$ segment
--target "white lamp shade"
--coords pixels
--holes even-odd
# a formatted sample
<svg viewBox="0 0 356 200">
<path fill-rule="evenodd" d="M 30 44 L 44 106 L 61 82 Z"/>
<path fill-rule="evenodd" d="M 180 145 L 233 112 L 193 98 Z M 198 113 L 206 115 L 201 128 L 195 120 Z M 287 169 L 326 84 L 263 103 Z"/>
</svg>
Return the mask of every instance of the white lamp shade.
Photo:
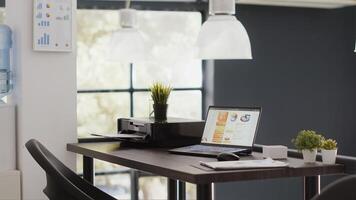
<svg viewBox="0 0 356 200">
<path fill-rule="evenodd" d="M 141 61 L 145 59 L 145 41 L 142 34 L 141 33 L 138 29 L 134 28 L 123 28 L 113 33 L 110 43 L 111 49 L 110 47 L 109 58 L 112 61 L 128 62 L 131 63 L 138 61 Z"/>
<path fill-rule="evenodd" d="M 249 37 L 246 30 L 242 24 L 237 20 L 235 16 L 225 15 L 214 15 L 209 17 L 207 21 L 203 25 L 197 40 L 198 52 L 198 57 L 202 59 L 252 59 L 251 47 Z"/>
</svg>

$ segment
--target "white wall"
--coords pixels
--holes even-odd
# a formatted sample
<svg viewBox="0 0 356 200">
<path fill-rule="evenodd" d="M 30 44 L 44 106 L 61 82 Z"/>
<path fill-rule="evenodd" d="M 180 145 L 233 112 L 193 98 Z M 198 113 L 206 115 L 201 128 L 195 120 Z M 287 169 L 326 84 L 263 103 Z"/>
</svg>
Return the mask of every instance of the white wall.
<svg viewBox="0 0 356 200">
<path fill-rule="evenodd" d="M 6 0 L 6 18 L 7 24 L 14 30 L 15 50 L 15 69 L 16 83 L 13 100 L 17 105 L 17 114 L 18 156 L 18 167 L 22 172 L 23 200 L 37 200 L 46 199 L 42 192 L 45 185 L 45 174 L 30 156 L 24 146 L 29 139 L 34 138 L 40 141 L 62 161 L 74 170 L 75 166 L 75 155 L 66 151 L 66 143 L 72 142 L 76 142 L 76 55 L 75 50 L 71 53 L 58 53 L 36 52 L 32 51 L 32 16 L 33 0 Z M 76 2 L 72 8 L 76 8 Z M 74 27 L 72 32 L 75 33 Z M 75 16 L 73 21 L 75 24 Z"/>
</svg>

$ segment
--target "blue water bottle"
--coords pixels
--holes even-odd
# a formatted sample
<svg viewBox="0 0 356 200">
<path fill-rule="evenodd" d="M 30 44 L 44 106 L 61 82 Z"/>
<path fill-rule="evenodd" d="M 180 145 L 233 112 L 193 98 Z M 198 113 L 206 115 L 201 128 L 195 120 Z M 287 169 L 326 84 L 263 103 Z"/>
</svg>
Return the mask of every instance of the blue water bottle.
<svg viewBox="0 0 356 200">
<path fill-rule="evenodd" d="M 1 98 L 8 95 L 12 87 L 11 75 L 10 64 L 10 50 L 12 46 L 12 32 L 9 26 L 1 24 L 0 27 L 0 100 L 1 102 Z"/>
</svg>

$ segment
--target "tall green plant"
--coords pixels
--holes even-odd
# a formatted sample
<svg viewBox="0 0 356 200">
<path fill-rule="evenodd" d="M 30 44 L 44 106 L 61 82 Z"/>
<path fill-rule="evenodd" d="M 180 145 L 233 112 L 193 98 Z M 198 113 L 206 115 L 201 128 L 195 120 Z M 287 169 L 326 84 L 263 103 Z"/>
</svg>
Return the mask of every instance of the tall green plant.
<svg viewBox="0 0 356 200">
<path fill-rule="evenodd" d="M 319 149 L 322 146 L 323 136 L 319 134 L 312 130 L 303 130 L 299 132 L 296 138 L 292 140 L 292 142 L 298 150 L 309 150 L 311 151 L 315 149 Z"/>
<path fill-rule="evenodd" d="M 172 87 L 168 86 L 158 82 L 155 82 L 150 88 L 152 100 L 154 101 L 154 104 L 167 104 L 168 99 L 172 90 Z"/>
</svg>

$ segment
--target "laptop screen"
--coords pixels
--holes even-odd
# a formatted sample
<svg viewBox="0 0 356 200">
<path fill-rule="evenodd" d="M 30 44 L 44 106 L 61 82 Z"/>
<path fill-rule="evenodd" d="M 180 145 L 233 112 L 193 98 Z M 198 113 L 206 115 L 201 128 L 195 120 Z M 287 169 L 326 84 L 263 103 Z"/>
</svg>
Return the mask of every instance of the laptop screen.
<svg viewBox="0 0 356 200">
<path fill-rule="evenodd" d="M 209 110 L 204 131 L 202 139 L 202 143 L 209 144 L 221 144 L 239 146 L 252 147 L 254 140 L 261 110 L 258 108 L 221 108 L 211 107 Z"/>
</svg>

